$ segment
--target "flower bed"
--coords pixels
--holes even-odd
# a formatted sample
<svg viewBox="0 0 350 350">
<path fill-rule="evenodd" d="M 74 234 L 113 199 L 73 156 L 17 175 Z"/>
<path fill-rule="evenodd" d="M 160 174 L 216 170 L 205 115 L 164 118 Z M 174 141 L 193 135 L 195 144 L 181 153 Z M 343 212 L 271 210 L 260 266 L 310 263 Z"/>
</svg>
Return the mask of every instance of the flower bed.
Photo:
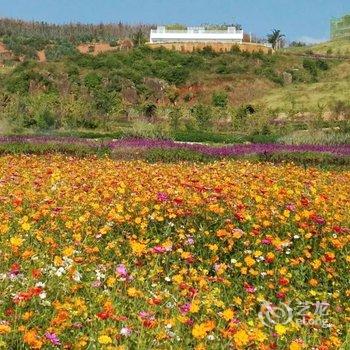
<svg viewBox="0 0 350 350">
<path fill-rule="evenodd" d="M 121 162 L 106 158 L 86 158 L 68 157 L 57 155 L 7 155 L 0 158 L 0 347 L 7 349 L 205 349 L 334 349 L 347 348 L 349 316 L 350 210 L 350 171 L 323 171 L 312 168 L 306 169 L 290 164 L 279 165 L 223 160 L 206 164 L 181 163 L 173 164 L 151 164 L 141 161 Z"/>
</svg>

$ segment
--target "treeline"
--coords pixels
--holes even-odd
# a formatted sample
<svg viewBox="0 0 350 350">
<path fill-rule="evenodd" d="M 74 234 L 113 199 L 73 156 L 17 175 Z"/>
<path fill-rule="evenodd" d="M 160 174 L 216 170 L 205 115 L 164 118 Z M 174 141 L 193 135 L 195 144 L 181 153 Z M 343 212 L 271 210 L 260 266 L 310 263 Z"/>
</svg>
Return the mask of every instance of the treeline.
<svg viewBox="0 0 350 350">
<path fill-rule="evenodd" d="M 110 41 L 129 37 L 141 30 L 145 33 L 148 33 L 152 26 L 143 24 L 134 25 L 126 24 L 120 22 L 115 24 L 88 24 L 74 23 L 61 25 L 44 22 L 30 22 L 5 18 L 0 19 L 0 37 L 28 37 L 47 42 L 66 40 L 72 43 L 76 44 L 95 41 Z"/>
<path fill-rule="evenodd" d="M 82 43 L 99 42 L 116 43 L 119 39 L 130 38 L 141 34 L 147 36 L 152 26 L 143 24 L 131 25 L 122 23 L 110 24 L 84 24 L 76 23 L 60 25 L 43 22 L 30 22 L 5 18 L 0 19 L 0 40 L 5 44 L 7 48 L 13 52 L 15 56 L 24 56 L 28 58 L 35 58 L 37 51 L 45 49 L 50 45 L 62 45 L 65 47 L 69 46 L 73 47 Z"/>
</svg>

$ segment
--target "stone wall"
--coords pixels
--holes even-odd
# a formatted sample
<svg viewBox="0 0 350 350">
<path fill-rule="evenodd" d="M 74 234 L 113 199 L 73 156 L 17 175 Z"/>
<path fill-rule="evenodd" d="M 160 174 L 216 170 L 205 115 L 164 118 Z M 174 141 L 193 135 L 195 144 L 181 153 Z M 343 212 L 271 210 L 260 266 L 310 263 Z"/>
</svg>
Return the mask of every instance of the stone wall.
<svg viewBox="0 0 350 350">
<path fill-rule="evenodd" d="M 156 48 L 163 47 L 170 50 L 174 50 L 184 52 L 191 52 L 201 50 L 206 47 L 210 46 L 215 52 L 228 52 L 237 45 L 241 51 L 250 52 L 258 52 L 260 51 L 264 53 L 272 53 L 273 49 L 269 48 L 262 44 L 254 43 L 245 43 L 240 44 L 224 43 L 192 43 L 188 42 L 186 43 L 148 43 L 147 45 L 152 48 Z"/>
</svg>

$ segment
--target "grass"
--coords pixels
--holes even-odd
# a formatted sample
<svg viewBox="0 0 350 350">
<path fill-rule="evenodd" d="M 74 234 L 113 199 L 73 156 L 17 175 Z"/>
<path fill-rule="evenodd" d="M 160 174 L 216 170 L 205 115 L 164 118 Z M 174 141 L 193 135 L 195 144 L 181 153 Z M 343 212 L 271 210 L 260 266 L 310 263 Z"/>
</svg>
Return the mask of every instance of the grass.
<svg viewBox="0 0 350 350">
<path fill-rule="evenodd" d="M 318 82 L 312 83 L 303 83 L 295 84 L 271 90 L 262 98 L 256 101 L 258 103 L 262 103 L 272 109 L 279 109 L 286 112 L 296 109 L 305 112 L 315 112 L 321 108 L 325 108 L 337 101 L 350 101 L 350 62 L 345 62 L 327 72 Z"/>
<path fill-rule="evenodd" d="M 314 45 L 310 46 L 302 47 L 295 47 L 286 49 L 285 52 L 297 53 L 301 53 L 305 54 L 310 53 L 334 56 L 350 56 L 350 40 L 343 39 L 345 40 L 339 40 L 329 41 Z"/>
</svg>

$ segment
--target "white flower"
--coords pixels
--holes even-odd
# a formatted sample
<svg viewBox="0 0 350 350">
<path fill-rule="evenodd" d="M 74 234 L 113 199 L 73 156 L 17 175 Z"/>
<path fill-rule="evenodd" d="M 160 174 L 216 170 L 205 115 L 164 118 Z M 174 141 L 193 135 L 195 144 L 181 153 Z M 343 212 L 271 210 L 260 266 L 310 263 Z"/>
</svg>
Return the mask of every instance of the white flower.
<svg viewBox="0 0 350 350">
<path fill-rule="evenodd" d="M 65 274 L 66 271 L 65 270 L 63 267 L 61 267 L 56 271 L 55 275 L 59 277 L 60 277 L 64 274 Z"/>
<path fill-rule="evenodd" d="M 212 334 L 211 334 L 207 336 L 207 339 L 211 341 L 215 340 L 215 336 Z"/>
<path fill-rule="evenodd" d="M 167 282 L 171 282 L 171 278 L 167 276 L 166 278 L 165 276 L 165 281 Z"/>
<path fill-rule="evenodd" d="M 44 292 L 41 292 L 39 295 L 40 299 L 45 299 L 47 295 L 46 292 L 42 291 Z"/>
<path fill-rule="evenodd" d="M 73 275 L 73 277 L 72 277 L 75 282 L 80 282 L 81 280 L 82 275 L 77 271 L 75 271 Z"/>
</svg>

